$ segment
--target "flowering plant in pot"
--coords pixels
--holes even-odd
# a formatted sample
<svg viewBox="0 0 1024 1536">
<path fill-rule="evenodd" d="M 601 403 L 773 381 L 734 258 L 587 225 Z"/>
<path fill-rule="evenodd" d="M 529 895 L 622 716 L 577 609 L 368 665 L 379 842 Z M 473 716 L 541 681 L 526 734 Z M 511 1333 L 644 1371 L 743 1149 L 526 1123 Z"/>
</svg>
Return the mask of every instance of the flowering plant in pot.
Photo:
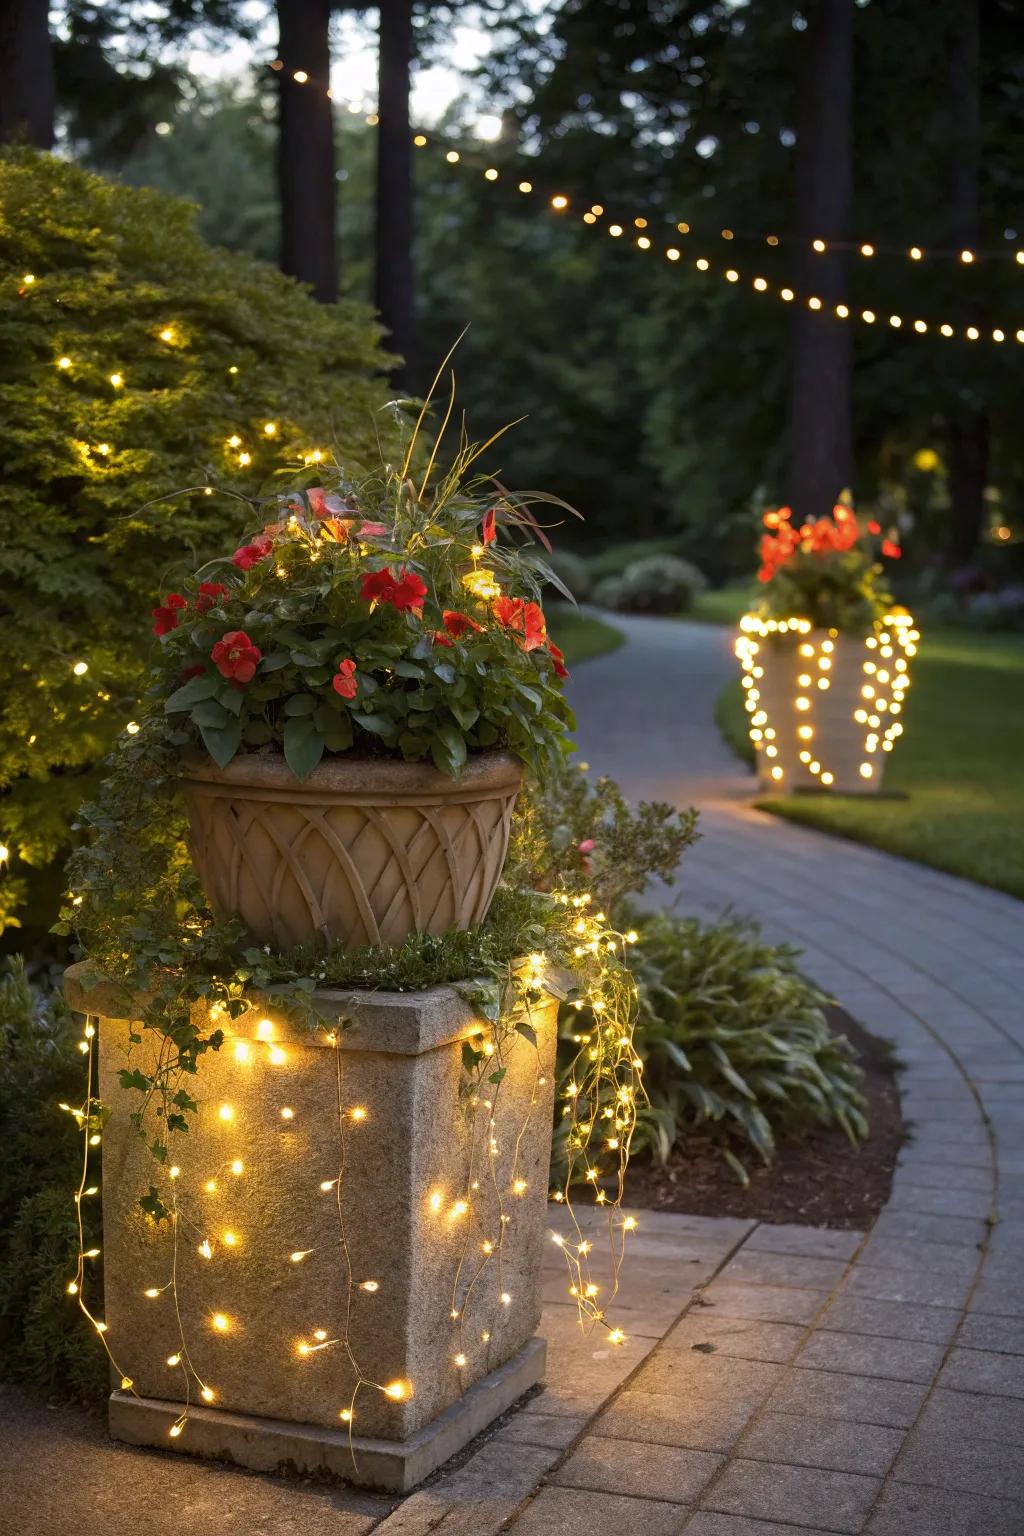
<svg viewBox="0 0 1024 1536">
<path fill-rule="evenodd" d="M 789 507 L 766 510 L 760 546 L 760 600 L 742 620 L 737 646 L 760 782 L 779 791 L 818 789 L 849 793 L 876 793 L 880 789 L 885 758 L 903 732 L 902 709 L 918 635 L 907 612 L 895 606 L 884 578 L 883 560 L 899 559 L 901 551 L 896 530 L 884 532 L 876 520 L 859 518 L 845 492 L 828 516 L 795 525 Z"/>
<path fill-rule="evenodd" d="M 359 485 L 338 473 L 253 506 L 259 525 L 233 550 L 210 562 L 152 610 L 161 649 L 151 697 L 162 701 L 164 741 L 180 755 L 196 868 L 217 919 L 238 918 L 253 937 L 287 948 L 320 935 L 353 943 L 398 943 L 410 932 L 439 933 L 483 919 L 501 871 L 523 762 L 538 770 L 565 751 L 572 718 L 563 697 L 564 658 L 549 636 L 539 599 L 544 581 L 559 582 L 543 559 L 544 536 L 530 507 L 555 498 L 516 495 L 468 472 L 481 449 L 463 441 L 450 470 L 431 483 L 438 447 L 414 478 L 412 443 L 403 464 Z"/>
</svg>

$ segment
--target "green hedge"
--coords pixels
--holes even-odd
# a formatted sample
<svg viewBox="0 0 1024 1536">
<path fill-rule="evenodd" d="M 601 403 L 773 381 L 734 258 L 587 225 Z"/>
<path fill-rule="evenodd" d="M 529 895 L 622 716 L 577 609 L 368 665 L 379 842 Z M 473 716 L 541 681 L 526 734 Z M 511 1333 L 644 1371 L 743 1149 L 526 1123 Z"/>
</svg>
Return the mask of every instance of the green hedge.
<svg viewBox="0 0 1024 1536">
<path fill-rule="evenodd" d="M 317 306 L 301 287 L 251 258 L 209 247 L 195 232 L 192 206 L 152 191 L 119 187 L 54 157 L 21 150 L 0 157 L 0 521 L 0 674 L 0 841 L 12 850 L 12 869 L 0 883 L 0 929 L 13 921 L 26 893 L 25 873 L 60 856 L 74 812 L 89 790 L 88 773 L 131 717 L 146 656 L 149 609 L 177 578 L 252 522 L 243 504 L 225 494 L 203 494 L 207 484 L 256 494 L 317 449 L 356 471 L 379 462 L 374 436 L 389 431 L 377 327 L 370 311 L 354 304 Z M 193 496 L 145 506 L 187 485 L 201 487 Z"/>
</svg>

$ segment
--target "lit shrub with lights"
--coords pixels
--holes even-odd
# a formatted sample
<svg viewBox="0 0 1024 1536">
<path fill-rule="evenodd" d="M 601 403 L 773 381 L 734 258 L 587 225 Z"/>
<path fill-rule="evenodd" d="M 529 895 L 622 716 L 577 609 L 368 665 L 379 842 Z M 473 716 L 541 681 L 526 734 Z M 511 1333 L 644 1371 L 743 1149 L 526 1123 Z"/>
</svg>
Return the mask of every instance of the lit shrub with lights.
<svg viewBox="0 0 1024 1536">
<path fill-rule="evenodd" d="M 851 794 L 877 793 L 881 789 L 885 760 L 903 732 L 902 712 L 919 635 L 909 615 L 894 604 L 884 582 L 880 558 L 897 558 L 901 551 L 894 531 L 884 536 L 876 521 L 861 522 L 847 500 L 839 501 L 829 516 L 795 527 L 789 507 L 765 512 L 759 577 L 765 592 L 757 607 L 742 619 L 735 651 L 742 665 L 745 701 L 761 784 L 776 791 L 822 790 Z"/>
<path fill-rule="evenodd" d="M 4 448 L 0 485 L 4 622 L 0 642 L 5 697 L 0 715 L 0 840 L 10 851 L 10 870 L 0 884 L 0 928 L 12 921 L 25 896 L 25 875 L 54 859 L 68 840 L 69 822 L 91 788 L 88 774 L 134 711 L 146 662 L 138 640 L 157 580 L 172 583 L 238 533 L 243 519 L 237 500 L 207 491 L 225 481 L 254 494 L 286 463 L 300 466 L 334 447 L 353 473 L 378 461 L 375 432 L 386 430 L 378 332 L 369 310 L 353 304 L 318 306 L 298 286 L 256 260 L 209 247 L 195 234 L 193 208 L 159 193 L 114 185 L 56 157 L 14 150 L 0 158 L 0 284 L 2 288 L 0 422 Z M 196 493 L 168 502 L 157 500 L 187 484 Z"/>
</svg>

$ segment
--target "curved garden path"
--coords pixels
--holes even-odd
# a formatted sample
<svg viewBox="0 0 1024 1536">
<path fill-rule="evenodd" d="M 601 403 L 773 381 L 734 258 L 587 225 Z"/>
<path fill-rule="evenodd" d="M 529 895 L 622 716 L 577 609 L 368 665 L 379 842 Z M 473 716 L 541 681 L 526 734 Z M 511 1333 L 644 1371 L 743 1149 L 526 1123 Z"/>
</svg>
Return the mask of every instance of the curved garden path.
<svg viewBox="0 0 1024 1536">
<path fill-rule="evenodd" d="M 874 1032 L 894 1041 L 907 1068 L 900 1085 L 913 1140 L 901 1156 L 891 1200 L 868 1235 L 758 1225 L 716 1275 L 695 1306 L 660 1343 L 509 1528 L 524 1536 L 551 1530 L 753 1536 L 865 1531 L 876 1536 L 1020 1536 L 1024 1528 L 1024 904 L 955 878 L 764 815 L 749 805 L 753 782 L 720 741 L 713 720 L 714 699 L 733 671 L 730 634 L 721 629 L 668 620 L 615 620 L 628 645 L 582 669 L 573 688 L 582 756 L 620 780 L 627 794 L 700 805 L 703 840 L 683 858 L 678 909 L 709 918 L 729 905 L 760 918 L 768 935 L 803 947 L 803 968 Z M 718 1342 L 714 1353 L 692 1352 L 701 1341 Z"/>
</svg>

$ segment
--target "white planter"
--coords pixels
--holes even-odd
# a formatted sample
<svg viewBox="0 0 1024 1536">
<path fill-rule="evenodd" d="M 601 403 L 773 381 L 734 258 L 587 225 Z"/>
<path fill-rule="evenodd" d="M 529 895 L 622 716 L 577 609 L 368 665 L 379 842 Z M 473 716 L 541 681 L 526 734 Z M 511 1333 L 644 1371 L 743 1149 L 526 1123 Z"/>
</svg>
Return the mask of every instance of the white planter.
<svg viewBox="0 0 1024 1536">
<path fill-rule="evenodd" d="M 814 790 L 845 794 L 876 794 L 881 790 L 886 760 L 903 734 L 903 705 L 918 634 L 906 616 L 889 618 L 864 637 L 815 628 L 799 619 L 771 625 L 748 616 L 743 622 L 735 650 L 742 666 L 750 733 L 757 755 L 758 783 L 775 794 Z"/>
<path fill-rule="evenodd" d="M 99 1019 L 99 1094 L 112 1113 L 103 1133 L 105 1336 L 131 1390 L 115 1379 L 110 1404 L 111 1432 L 133 1443 L 223 1458 L 264 1471 L 289 1462 L 303 1472 L 326 1470 L 362 1485 L 404 1491 L 427 1476 L 542 1377 L 545 1345 L 537 1338 L 551 1140 L 557 1003 L 547 999 L 530 1012 L 538 1046 L 514 1032 L 504 1055 L 505 1079 L 465 1096 L 463 1043 L 489 1029 L 450 986 L 412 994 L 324 992 L 317 996 L 329 1019 L 353 1021 L 332 1040 L 256 1007 L 237 1022 L 218 1020 L 228 1037 L 184 1083 L 201 1105 L 190 1130 L 171 1137 L 176 1178 L 155 1163 L 130 1120 L 142 1097 L 120 1085 L 134 1000 L 108 982 L 86 990 L 87 967 L 74 965 L 66 975 L 70 1005 Z M 177 1206 L 176 1316 L 173 1230 L 144 1216 L 137 1200 L 152 1185 Z M 158 1037 L 146 1031 L 131 1064 L 149 1060 Z M 187 1354 L 195 1373 L 168 1360 Z M 191 1402 L 182 1431 L 169 1436 L 186 1407 Z M 402 1383 L 394 1398 L 379 1389 Z"/>
</svg>

